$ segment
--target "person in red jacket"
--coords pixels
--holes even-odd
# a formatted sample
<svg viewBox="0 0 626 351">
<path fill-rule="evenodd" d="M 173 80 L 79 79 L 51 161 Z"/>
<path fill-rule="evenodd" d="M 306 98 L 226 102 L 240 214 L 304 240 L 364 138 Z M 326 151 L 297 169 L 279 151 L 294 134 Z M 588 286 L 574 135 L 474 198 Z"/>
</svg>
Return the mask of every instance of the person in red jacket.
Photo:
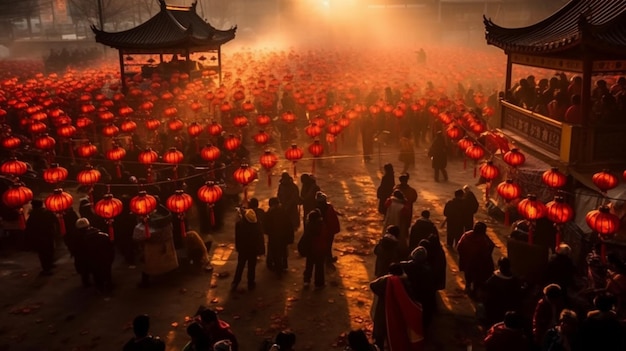
<svg viewBox="0 0 626 351">
<path fill-rule="evenodd" d="M 321 288 L 325 286 L 324 262 L 328 250 L 328 246 L 331 239 L 328 234 L 324 229 L 324 221 L 320 211 L 317 207 L 308 214 L 304 232 L 298 244 L 298 250 L 301 255 L 306 257 L 306 261 L 304 273 L 304 287 L 308 289 L 314 270 L 315 272 L 314 281 L 316 288 Z"/>
<path fill-rule="evenodd" d="M 231 343 L 231 347 L 232 351 L 239 351 L 239 345 L 236 337 L 230 328 L 230 325 L 226 322 L 218 318 L 217 312 L 207 308 L 200 312 L 200 322 L 208 338 L 209 345 L 213 345 L 217 342 L 223 340 L 229 340 Z"/>
<path fill-rule="evenodd" d="M 327 245 L 325 255 L 326 263 L 331 264 L 338 259 L 332 255 L 332 245 L 336 234 L 340 232 L 340 225 L 337 213 L 332 204 L 327 201 L 327 197 L 325 193 L 318 191 L 315 198 L 317 203 L 316 207 L 320 212 L 323 223 L 322 228 L 322 237 L 325 238 Z"/>
<path fill-rule="evenodd" d="M 528 351 L 530 348 L 529 342 L 523 331 L 523 318 L 516 312 L 510 311 L 505 314 L 503 322 L 497 323 L 490 328 L 484 340 L 485 351 Z"/>
<path fill-rule="evenodd" d="M 533 317 L 532 326 L 533 340 L 536 345 L 541 345 L 544 340 L 547 331 L 557 325 L 559 320 L 559 316 L 564 307 L 562 291 L 559 285 L 555 284 L 548 284 L 543 290 L 543 297 L 537 302 Z"/>
</svg>

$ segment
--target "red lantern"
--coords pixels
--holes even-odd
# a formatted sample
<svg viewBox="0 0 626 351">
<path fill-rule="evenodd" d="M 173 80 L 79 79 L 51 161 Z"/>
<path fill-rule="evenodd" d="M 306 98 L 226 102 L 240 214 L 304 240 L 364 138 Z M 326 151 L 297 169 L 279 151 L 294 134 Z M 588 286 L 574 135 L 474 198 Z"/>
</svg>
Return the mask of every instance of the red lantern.
<svg viewBox="0 0 626 351">
<path fill-rule="evenodd" d="M 296 166 L 296 162 L 302 158 L 303 156 L 303 152 L 301 148 L 297 147 L 297 145 L 296 144 L 292 144 L 290 148 L 285 152 L 285 158 L 292 162 L 293 163 L 294 171 L 294 178 L 297 178 Z"/>
<path fill-rule="evenodd" d="M 556 236 L 556 245 L 557 249 L 561 241 L 561 226 L 567 222 L 573 219 L 574 212 L 570 205 L 565 202 L 563 197 L 559 196 L 556 196 L 553 201 L 546 203 L 546 217 L 551 221 L 555 223 L 557 231 Z"/>
<path fill-rule="evenodd" d="M 231 111 L 232 109 L 232 107 L 228 101 L 224 101 L 221 105 L 220 107 L 220 111 L 224 113 L 227 113 Z"/>
<path fill-rule="evenodd" d="M 253 103 L 250 101 L 248 100 L 244 102 L 241 107 L 242 107 L 242 110 L 246 112 L 250 112 L 254 111 L 255 107 Z"/>
<path fill-rule="evenodd" d="M 178 111 L 177 110 L 175 107 L 168 107 L 164 109 L 164 115 L 168 118 L 172 118 L 176 116 L 177 116 Z"/>
<path fill-rule="evenodd" d="M 26 187 L 21 183 L 14 183 L 10 188 L 3 193 L 2 198 L 4 205 L 10 208 L 14 209 L 18 209 L 19 213 L 19 228 L 24 231 L 25 228 L 25 221 L 23 209 L 23 206 L 33 199 L 33 193 L 30 189 Z"/>
<path fill-rule="evenodd" d="M 277 156 L 269 150 L 265 150 L 263 155 L 260 156 L 260 163 L 263 168 L 265 168 L 268 174 L 268 187 L 271 186 L 271 169 L 277 164 L 278 160 Z"/>
<path fill-rule="evenodd" d="M 98 116 L 102 122 L 109 122 L 113 121 L 115 117 L 113 113 L 105 109 L 104 111 L 100 111 L 98 114 Z"/>
<path fill-rule="evenodd" d="M 248 166 L 248 164 L 242 164 L 239 168 L 234 171 L 233 176 L 234 180 L 241 184 L 243 187 L 244 194 L 243 201 L 244 206 L 247 205 L 247 185 L 248 185 L 257 178 L 257 171 L 253 168 Z"/>
<path fill-rule="evenodd" d="M 174 166 L 174 179 L 178 179 L 177 168 L 178 164 L 183 161 L 184 157 L 183 153 L 175 148 L 174 146 L 167 151 L 163 154 L 163 161 L 169 164 L 173 164 Z"/>
<path fill-rule="evenodd" d="M 450 139 L 455 140 L 456 140 L 462 137 L 464 133 L 462 129 L 456 125 L 454 124 L 450 124 L 447 129 L 446 133 Z"/>
<path fill-rule="evenodd" d="M 320 142 L 319 140 L 315 140 L 308 148 L 309 153 L 311 153 L 314 157 L 312 161 L 312 173 L 315 173 L 315 166 L 316 158 L 320 157 L 323 153 L 323 146 Z"/>
<path fill-rule="evenodd" d="M 518 203 L 518 212 L 526 219 L 530 222 L 529 228 L 528 239 L 528 243 L 532 245 L 533 243 L 533 233 L 532 233 L 535 220 L 545 217 L 547 211 L 545 205 L 539 201 L 537 199 L 535 195 L 528 195 L 526 199 L 524 199 Z"/>
<path fill-rule="evenodd" d="M 609 189 L 610 190 L 614 188 L 618 185 L 618 178 L 605 169 L 600 172 L 596 173 L 592 176 L 592 180 L 595 185 L 599 188 L 602 193 L 606 193 Z"/>
<path fill-rule="evenodd" d="M 521 194 L 521 187 L 517 184 L 513 183 L 513 179 L 508 179 L 504 182 L 500 183 L 497 187 L 497 191 L 500 196 L 504 199 L 507 204 L 505 211 L 505 220 L 504 224 L 508 226 L 510 223 L 510 211 L 508 207 L 508 203 L 513 200 L 519 198 Z"/>
<path fill-rule="evenodd" d="M 52 163 L 49 168 L 43 171 L 43 177 L 44 181 L 50 184 L 57 184 L 63 181 L 67 178 L 68 174 L 68 170 L 60 166 L 56 163 Z"/>
<path fill-rule="evenodd" d="M 81 145 L 77 147 L 77 152 L 79 156 L 85 158 L 89 158 L 93 156 L 97 153 L 97 147 L 89 142 L 86 143 Z"/>
<path fill-rule="evenodd" d="M 116 164 L 116 168 L 117 178 L 121 179 L 122 175 L 121 172 L 121 160 L 125 157 L 126 153 L 125 149 L 117 145 L 114 145 L 112 149 L 108 150 L 106 153 L 106 158 Z"/>
<path fill-rule="evenodd" d="M 158 160 L 158 154 L 150 148 L 148 148 L 140 153 L 138 156 L 138 160 L 140 164 L 146 165 L 147 169 L 147 173 L 146 178 L 148 182 L 152 182 L 152 174 L 151 172 L 152 168 L 152 164 Z"/>
<path fill-rule="evenodd" d="M 334 136 L 336 136 L 340 133 L 342 129 L 340 125 L 335 121 L 333 121 L 327 128 L 327 132 L 330 134 Z"/>
<path fill-rule="evenodd" d="M 203 128 L 200 124 L 196 122 L 192 122 L 188 127 L 188 134 L 193 138 L 197 137 L 202 133 L 203 129 Z"/>
<path fill-rule="evenodd" d="M 48 151 L 52 150 L 55 146 L 56 143 L 55 139 L 46 134 L 45 134 L 35 139 L 35 144 L 36 148 L 41 150 Z"/>
<path fill-rule="evenodd" d="M 484 150 L 481 146 L 476 143 L 473 143 L 472 146 L 468 147 L 465 151 L 465 155 L 469 158 L 473 160 L 475 165 L 474 170 L 474 177 L 476 177 L 476 165 L 477 161 L 484 157 Z"/>
<path fill-rule="evenodd" d="M 350 119 L 348 119 L 344 114 L 338 121 L 338 123 L 342 129 L 342 130 L 346 128 L 350 125 Z"/>
<path fill-rule="evenodd" d="M 217 161 L 215 160 L 219 159 L 221 153 L 219 148 L 216 147 L 210 144 L 207 144 L 206 146 L 201 149 L 200 154 L 201 158 L 206 161 L 211 163 Z"/>
<path fill-rule="evenodd" d="M 469 137 L 465 136 L 466 137 L 462 137 L 457 143 L 458 147 L 464 152 L 475 143 L 469 138 Z"/>
<path fill-rule="evenodd" d="M 27 164 L 23 162 L 18 160 L 14 157 L 13 157 L 3 163 L 0 167 L 0 173 L 10 176 L 17 177 L 22 175 L 26 173 L 28 169 Z"/>
<path fill-rule="evenodd" d="M 312 138 L 314 138 L 320 135 L 322 131 L 320 127 L 316 124 L 318 123 L 311 123 L 310 125 L 305 128 L 305 131 L 308 136 Z"/>
<path fill-rule="evenodd" d="M 480 171 L 481 177 L 482 177 L 488 181 L 492 181 L 493 180 L 499 176 L 499 172 L 498 168 L 494 165 L 492 161 L 488 161 L 488 162 L 484 164 L 480 167 Z"/>
<path fill-rule="evenodd" d="M 65 223 L 63 217 L 63 212 L 70 208 L 73 204 L 73 199 L 71 195 L 58 188 L 53 191 L 45 200 L 45 205 L 47 209 L 56 214 L 59 222 L 61 235 L 65 235 L 66 233 Z"/>
<path fill-rule="evenodd" d="M 544 172 L 542 175 L 542 182 L 549 187 L 557 189 L 563 187 L 567 182 L 567 176 L 562 173 L 555 166 L 549 170 Z"/>
<path fill-rule="evenodd" d="M 89 118 L 85 116 L 80 116 L 76 121 L 76 127 L 80 128 L 81 129 L 85 129 L 92 125 L 93 123 L 93 121 Z"/>
<path fill-rule="evenodd" d="M 119 128 L 116 126 L 112 124 L 109 124 L 102 129 L 102 134 L 106 137 L 115 137 L 119 132 Z"/>
<path fill-rule="evenodd" d="M 215 223 L 215 219 L 213 209 L 214 204 L 220 200 L 222 196 L 223 192 L 221 188 L 215 182 L 211 181 L 207 181 L 204 186 L 198 189 L 197 194 L 199 200 L 208 204 L 210 211 L 211 224 L 214 225 Z"/>
<path fill-rule="evenodd" d="M 175 118 L 168 120 L 168 129 L 173 132 L 175 132 L 179 131 L 184 127 L 184 123 L 179 119 Z"/>
<path fill-rule="evenodd" d="M 152 196 L 147 194 L 146 191 L 140 191 L 137 196 L 133 197 L 130 201 L 129 206 L 132 213 L 141 217 L 142 220 L 145 227 L 146 238 L 150 238 L 150 233 L 148 225 L 148 217 L 150 213 L 156 209 L 157 203 L 156 199 Z"/>
<path fill-rule="evenodd" d="M 219 136 L 221 133 L 223 129 L 221 125 L 214 121 L 212 121 L 210 125 L 207 128 L 208 133 L 212 136 Z"/>
<path fill-rule="evenodd" d="M 110 241 L 114 241 L 114 231 L 113 224 L 114 218 L 118 216 L 123 211 L 123 206 L 122 202 L 118 199 L 114 198 L 112 194 L 105 194 L 104 197 L 95 204 L 94 209 L 95 214 L 96 214 L 104 219 L 108 225 L 109 237 Z"/>
<path fill-rule="evenodd" d="M 504 154 L 503 159 L 509 166 L 514 167 L 514 168 L 522 165 L 525 161 L 525 156 L 516 148 L 514 148 Z"/>
<path fill-rule="evenodd" d="M 126 117 L 132 114 L 134 111 L 131 107 L 127 106 L 126 106 L 119 108 L 119 112 L 120 116 L 125 117 Z"/>
<path fill-rule="evenodd" d="M 161 123 L 158 119 L 154 118 L 150 118 L 145 121 L 145 125 L 148 130 L 153 131 L 154 131 L 160 127 Z"/>
<path fill-rule="evenodd" d="M 137 124 L 133 121 L 130 119 L 126 119 L 120 126 L 121 131 L 125 133 L 132 133 L 136 130 Z"/>
<path fill-rule="evenodd" d="M 585 218 L 587 225 L 595 232 L 602 237 L 608 237 L 614 234 L 619 230 L 620 224 L 620 219 L 616 215 L 612 214 L 607 206 L 602 206 L 597 210 L 593 210 L 588 213 Z M 602 239 L 601 251 L 601 255 L 603 262 L 606 262 L 606 249 L 604 241 Z"/>
<path fill-rule="evenodd" d="M 261 127 L 262 127 L 269 124 L 271 120 L 269 116 L 264 114 L 259 114 L 256 118 L 256 123 Z"/>
<path fill-rule="evenodd" d="M 45 132 L 47 128 L 47 125 L 44 123 L 36 121 L 33 121 L 29 126 L 29 131 L 33 134 L 39 134 Z"/>
<path fill-rule="evenodd" d="M 260 145 L 264 145 L 268 142 L 270 138 L 269 134 L 265 133 L 262 129 L 261 131 L 253 136 L 254 142 Z"/>
<path fill-rule="evenodd" d="M 296 118 L 296 116 L 293 112 L 289 111 L 286 111 L 281 115 L 282 119 L 285 123 L 290 124 L 294 122 Z"/>
<path fill-rule="evenodd" d="M 241 139 L 231 134 L 225 139 L 224 143 L 224 147 L 229 151 L 233 152 L 239 148 L 241 144 Z"/>
<path fill-rule="evenodd" d="M 186 237 L 186 233 L 184 217 L 185 213 L 191 206 L 193 201 L 191 196 L 187 194 L 182 190 L 176 190 L 174 194 L 169 197 L 166 201 L 166 207 L 173 213 L 177 214 L 180 222 L 181 234 L 182 237 Z"/>
<path fill-rule="evenodd" d="M 18 148 L 21 144 L 21 140 L 17 137 L 13 136 L 9 136 L 3 139 L 2 140 L 2 145 L 5 149 L 9 149 L 10 150 Z"/>
<path fill-rule="evenodd" d="M 241 115 L 240 115 L 233 117 L 233 124 L 235 127 L 242 128 L 248 125 L 248 120 L 245 116 Z"/>
<path fill-rule="evenodd" d="M 57 135 L 58 135 L 64 138 L 71 138 L 75 133 L 77 129 L 73 126 L 69 124 L 67 124 L 57 128 Z"/>
</svg>

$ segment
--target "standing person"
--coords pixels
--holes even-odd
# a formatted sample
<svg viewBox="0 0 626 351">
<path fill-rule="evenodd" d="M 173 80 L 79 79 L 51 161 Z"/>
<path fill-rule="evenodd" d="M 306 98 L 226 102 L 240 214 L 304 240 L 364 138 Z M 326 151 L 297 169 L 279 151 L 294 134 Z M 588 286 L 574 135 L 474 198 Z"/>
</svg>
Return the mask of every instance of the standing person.
<svg viewBox="0 0 626 351">
<path fill-rule="evenodd" d="M 200 312 L 200 323 L 205 333 L 209 345 L 213 345 L 219 341 L 224 340 L 229 340 L 231 343 L 231 347 L 232 351 L 239 351 L 239 345 L 236 337 L 230 328 L 229 324 L 219 318 L 216 312 L 210 309 L 205 309 Z"/>
<path fill-rule="evenodd" d="M 54 255 L 57 221 L 54 214 L 43 207 L 43 201 L 36 199 L 31 201 L 32 209 L 26 222 L 25 231 L 25 236 L 35 250 L 38 254 L 41 267 L 40 276 L 48 276 L 53 274 L 52 270 L 54 267 Z"/>
<path fill-rule="evenodd" d="M 344 351 L 381 351 L 376 345 L 370 343 L 365 332 L 361 329 L 356 330 L 352 330 L 348 333 L 347 338 L 348 345 Z"/>
<path fill-rule="evenodd" d="M 434 316 L 437 307 L 436 290 L 434 279 L 433 272 L 428 263 L 428 259 L 429 253 L 425 247 L 420 245 L 411 252 L 410 256 L 410 260 L 400 262 L 401 267 L 406 274 L 411 288 L 411 296 L 412 300 L 421 304 L 422 310 L 424 329 L 428 328 Z M 423 240 L 421 244 L 427 244 L 427 240 Z"/>
<path fill-rule="evenodd" d="M 409 219 L 412 220 L 413 208 L 413 204 L 417 201 L 418 197 L 417 191 L 412 187 L 408 184 L 409 178 L 409 173 L 402 173 L 399 177 L 399 184 L 396 185 L 393 190 L 398 190 L 402 192 L 404 196 L 408 203 L 409 213 Z"/>
<path fill-rule="evenodd" d="M 464 185 L 462 189 L 463 189 L 463 200 L 465 213 L 464 211 L 465 218 L 464 221 L 464 231 L 470 230 L 474 225 L 474 216 L 477 212 L 480 206 L 478 201 L 475 195 L 470 188 L 469 185 Z"/>
<path fill-rule="evenodd" d="M 561 289 L 557 284 L 548 284 L 543 290 L 543 296 L 537 303 L 534 312 L 532 322 L 532 328 L 533 340 L 536 345 L 541 345 L 545 338 L 546 332 L 557 324 L 559 316 L 564 307 L 563 297 Z"/>
<path fill-rule="evenodd" d="M 394 225 L 390 225 L 386 227 L 386 232 L 383 237 L 379 240 L 374 249 L 374 254 L 376 255 L 375 268 L 375 276 L 378 277 L 382 276 L 388 273 L 389 266 L 393 263 L 398 263 L 401 259 L 401 255 L 398 241 L 398 237 L 400 234 L 400 230 L 398 226 Z"/>
<path fill-rule="evenodd" d="M 492 275 L 486 282 L 483 288 L 482 295 L 482 299 L 485 309 L 485 315 L 484 326 L 489 327 L 503 319 L 507 311 L 513 311 L 520 312 L 522 300 L 522 284 L 520 280 L 514 276 L 511 270 L 510 261 L 507 257 L 501 257 L 498 261 L 498 270 L 494 271 Z"/>
<path fill-rule="evenodd" d="M 455 247 L 455 243 L 457 243 L 465 231 L 465 228 L 468 210 L 467 210 L 463 199 L 464 193 L 462 189 L 457 189 L 454 194 L 454 198 L 446 203 L 443 214 L 447 219 L 441 224 L 447 226 L 446 242 L 449 248 Z"/>
<path fill-rule="evenodd" d="M 306 217 L 310 211 L 316 207 L 316 201 L 315 197 L 317 192 L 321 190 L 316 182 L 316 178 L 311 174 L 303 173 L 300 178 L 302 186 L 301 187 L 300 196 L 302 204 L 303 214 L 303 223 L 307 222 L 306 221 Z"/>
<path fill-rule="evenodd" d="M 309 213 L 307 217 L 307 222 L 304 229 L 304 232 L 298 244 L 298 250 L 301 255 L 306 257 L 306 261 L 304 273 L 304 287 L 307 288 L 310 286 L 311 278 L 315 269 L 314 280 L 315 287 L 320 288 L 325 287 L 324 263 L 328 248 L 328 244 L 329 238 L 325 236 L 326 232 L 323 230 L 324 224 L 324 220 L 319 209 L 316 208 Z"/>
<path fill-rule="evenodd" d="M 570 258 L 571 250 L 570 246 L 562 242 L 556 249 L 556 253 L 551 256 L 545 269 L 545 278 L 544 285 L 552 283 L 558 284 L 561 288 L 564 297 L 567 302 L 568 296 L 568 291 L 574 287 L 576 270 L 572 259 Z"/>
<path fill-rule="evenodd" d="M 323 220 L 322 235 L 327 241 L 327 247 L 325 255 L 326 261 L 327 263 L 332 265 L 333 262 L 337 261 L 337 257 L 332 255 L 332 247 L 335 235 L 340 232 L 340 224 L 337 213 L 332 205 L 327 200 L 327 195 L 319 190 L 316 194 L 316 201 L 317 203 L 316 207 L 320 212 Z M 334 267 L 328 267 L 333 269 Z"/>
<path fill-rule="evenodd" d="M 84 233 L 81 229 L 89 226 L 89 222 L 85 219 L 80 219 L 75 222 L 74 227 L 77 229 L 67 233 L 64 239 L 65 243 L 71 255 L 74 259 L 74 264 L 76 272 L 81 276 L 81 280 L 83 287 L 88 287 L 91 285 L 90 278 L 90 273 L 88 265 L 88 259 L 85 243 L 85 237 Z"/>
<path fill-rule="evenodd" d="M 445 253 L 443 249 L 438 234 L 432 234 L 424 241 L 428 244 L 422 244 L 426 249 L 428 253 L 427 261 L 433 273 L 433 283 L 436 290 L 444 290 L 446 286 L 446 272 L 447 263 Z"/>
<path fill-rule="evenodd" d="M 626 350 L 626 337 L 624 337 L 624 330 L 617 315 L 614 310 L 614 297 L 608 293 L 602 293 L 594 298 L 593 302 L 595 309 L 588 312 L 586 318 L 581 327 L 581 333 L 583 344 L 582 350 L 587 351 L 602 350 L 611 351 Z"/>
<path fill-rule="evenodd" d="M 495 246 L 486 233 L 487 225 L 482 222 L 478 222 L 474 225 L 474 229 L 464 233 L 459 241 L 457 248 L 459 256 L 459 269 L 465 273 L 465 291 L 469 294 L 475 296 L 477 292 L 481 289 L 485 282 L 491 275 L 494 270 L 494 266 L 492 256 L 492 252 Z"/>
<path fill-rule="evenodd" d="M 389 266 L 389 274 L 380 277 L 370 283 L 370 288 L 377 298 L 375 305 L 373 319 L 374 324 L 373 335 L 376 344 L 380 350 L 385 350 L 385 341 L 389 346 L 389 350 L 396 351 L 420 351 L 424 338 L 422 324 L 422 306 L 411 299 L 410 284 L 399 263 Z"/>
<path fill-rule="evenodd" d="M 86 218 L 81 218 L 76 221 L 75 226 L 80 233 L 78 234 L 84 237 L 84 252 L 89 273 L 93 275 L 95 286 L 97 290 L 104 293 L 108 293 L 112 288 L 112 282 L 111 267 L 114 260 L 115 250 L 107 234 L 92 226 Z"/>
<path fill-rule="evenodd" d="M 150 324 L 150 319 L 148 315 L 139 315 L 133 319 L 133 331 L 135 336 L 128 341 L 125 345 L 122 351 L 165 351 L 165 344 L 157 335 L 156 337 L 149 334 Z"/>
<path fill-rule="evenodd" d="M 287 269 L 288 245 L 293 243 L 294 239 L 294 231 L 290 221 L 285 221 L 286 214 L 277 197 L 273 197 L 269 199 L 269 208 L 266 214 L 264 223 L 265 233 L 268 237 L 266 263 L 269 270 L 276 272 L 280 277 Z"/>
<path fill-rule="evenodd" d="M 391 163 L 388 163 L 383 166 L 384 173 L 379 186 L 377 189 L 378 207 L 378 212 L 384 215 L 386 213 L 386 209 L 385 204 L 387 200 L 391 195 L 395 186 L 395 176 L 393 166 Z"/>
<path fill-rule="evenodd" d="M 578 317 L 574 311 L 567 309 L 563 309 L 560 314 L 558 324 L 547 332 L 542 344 L 542 350 L 553 351 L 576 351 L 581 350 L 581 340 L 579 333 L 579 328 Z"/>
<path fill-rule="evenodd" d="M 287 213 L 287 218 L 291 221 L 294 231 L 298 229 L 300 225 L 299 210 L 298 205 L 301 203 L 298 186 L 294 182 L 292 177 L 287 172 L 283 172 L 280 179 L 277 193 L 277 197 Z"/>
<path fill-rule="evenodd" d="M 503 322 L 500 322 L 492 326 L 488 331 L 484 340 L 485 350 L 488 351 L 528 351 L 530 348 L 530 344 L 524 333 L 524 321 L 522 316 L 516 312 L 510 311 L 505 314 Z"/>
<path fill-rule="evenodd" d="M 402 256 L 406 257 L 409 253 L 408 248 L 408 241 L 410 221 L 410 212 L 408 206 L 409 206 L 402 192 L 398 190 L 395 190 L 387 203 L 387 209 L 383 225 L 385 229 L 391 226 L 396 226 L 399 232 L 398 237 L 398 248 L 401 252 Z"/>
<path fill-rule="evenodd" d="M 360 130 L 362 142 L 363 158 L 365 163 L 371 162 L 374 150 L 375 130 L 375 121 L 373 117 L 370 113 L 365 113 L 360 119 Z"/>
<path fill-rule="evenodd" d="M 411 251 L 416 248 L 421 240 L 427 239 L 433 234 L 438 235 L 438 231 L 434 223 L 430 219 L 430 211 L 426 210 L 421 212 L 421 217 L 419 217 L 411 227 L 409 237 L 409 250 Z"/>
<path fill-rule="evenodd" d="M 252 290 L 256 288 L 255 277 L 255 272 L 257 260 L 257 256 L 259 252 L 259 242 L 263 240 L 263 235 L 257 223 L 257 218 L 253 209 L 246 209 L 240 214 L 240 218 L 235 227 L 235 248 L 238 253 L 238 258 L 236 270 L 234 278 L 231 284 L 231 291 L 235 291 L 240 283 L 244 269 L 247 262 L 247 276 L 248 290 Z"/>
<path fill-rule="evenodd" d="M 441 131 L 438 131 L 435 136 L 433 141 L 428 151 L 428 155 L 431 159 L 431 164 L 434 171 L 434 178 L 435 182 L 439 182 L 439 173 L 441 173 L 444 181 L 448 182 L 448 175 L 446 170 L 447 164 L 447 149 L 446 145 L 445 140 Z"/>
<path fill-rule="evenodd" d="M 257 223 L 260 227 L 263 233 L 265 214 L 266 214 L 264 210 L 259 207 L 259 201 L 258 199 L 253 197 L 248 202 L 248 208 L 252 209 L 255 213 L 257 218 Z"/>
<path fill-rule="evenodd" d="M 403 173 L 409 172 L 414 169 L 415 163 L 415 154 L 414 149 L 413 142 L 411 138 L 411 130 L 406 130 L 402 135 L 399 140 L 399 144 L 400 148 L 399 153 L 399 159 L 403 164 Z"/>
</svg>

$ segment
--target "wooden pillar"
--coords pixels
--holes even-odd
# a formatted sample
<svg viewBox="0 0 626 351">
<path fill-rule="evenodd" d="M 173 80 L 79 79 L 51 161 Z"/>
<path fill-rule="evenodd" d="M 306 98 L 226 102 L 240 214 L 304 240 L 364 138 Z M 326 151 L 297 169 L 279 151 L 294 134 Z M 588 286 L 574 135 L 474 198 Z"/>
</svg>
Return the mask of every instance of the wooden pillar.
<svg viewBox="0 0 626 351">
<path fill-rule="evenodd" d="M 222 78 L 221 61 L 221 46 L 218 46 L 218 63 L 219 81 L 219 86 L 223 85 L 222 84 Z"/>
<path fill-rule="evenodd" d="M 511 89 L 512 77 L 512 63 L 511 56 L 510 52 L 507 56 L 505 86 L 504 91 L 505 95 L 505 97 L 507 92 Z"/>
<path fill-rule="evenodd" d="M 592 66 L 593 62 L 588 55 L 584 55 L 582 63 L 583 66 L 582 79 L 581 105 L 583 113 L 583 120 L 582 124 L 586 126 L 590 123 L 592 108 L 591 94 Z"/>
<path fill-rule="evenodd" d="M 127 90 L 125 78 L 124 56 L 122 49 L 118 50 L 119 55 L 120 71 L 121 74 L 120 75 L 122 91 L 125 93 Z"/>
</svg>

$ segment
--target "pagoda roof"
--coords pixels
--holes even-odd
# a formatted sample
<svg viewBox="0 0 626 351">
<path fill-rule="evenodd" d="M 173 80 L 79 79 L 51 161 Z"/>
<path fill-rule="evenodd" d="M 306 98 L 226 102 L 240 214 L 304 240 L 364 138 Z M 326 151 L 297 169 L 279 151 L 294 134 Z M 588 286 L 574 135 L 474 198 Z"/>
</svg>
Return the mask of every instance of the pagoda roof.
<svg viewBox="0 0 626 351">
<path fill-rule="evenodd" d="M 589 47 L 623 56 L 626 52 L 626 0 L 572 0 L 547 18 L 535 24 L 520 28 L 502 28 L 483 16 L 487 43 L 500 48 L 508 52 L 515 52 L 531 54 L 557 54 L 578 49 L 584 44 L 585 48 Z"/>
<path fill-rule="evenodd" d="M 191 51 L 196 51 L 218 49 L 220 45 L 234 39 L 237 27 L 233 27 L 227 30 L 218 30 L 202 19 L 196 12 L 196 1 L 189 7 L 167 5 L 164 0 L 160 0 L 161 10 L 153 17 L 136 27 L 120 32 L 105 32 L 92 25 L 91 29 L 95 34 L 96 42 L 118 49 L 143 51 L 174 50 L 187 49 Z"/>
</svg>

